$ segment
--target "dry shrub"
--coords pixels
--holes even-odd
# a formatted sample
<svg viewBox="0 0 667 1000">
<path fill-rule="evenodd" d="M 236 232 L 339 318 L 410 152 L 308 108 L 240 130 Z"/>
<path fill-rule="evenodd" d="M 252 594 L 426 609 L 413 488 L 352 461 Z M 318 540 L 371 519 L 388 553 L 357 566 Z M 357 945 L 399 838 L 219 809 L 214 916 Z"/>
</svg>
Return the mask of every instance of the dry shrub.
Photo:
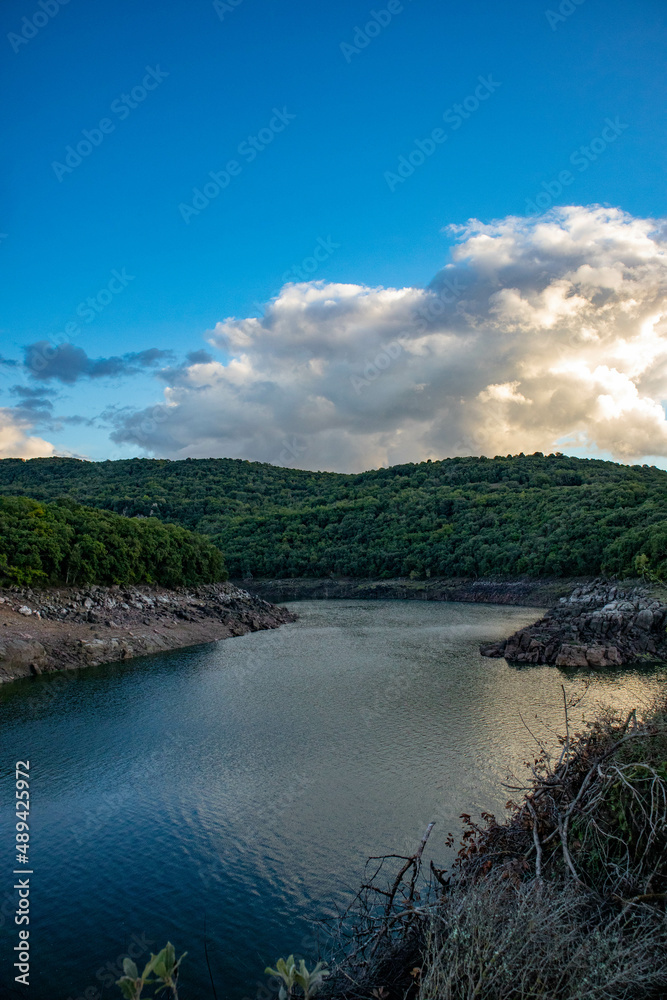
<svg viewBox="0 0 667 1000">
<path fill-rule="evenodd" d="M 346 914 L 347 949 L 331 980 L 331 994 L 346 999 L 404 1000 L 415 997 L 426 1000 L 667 1000 L 667 710 L 664 704 L 648 710 L 640 721 L 634 712 L 627 719 L 601 718 L 582 733 L 570 736 L 566 704 L 561 752 L 554 756 L 543 746 L 531 768 L 531 780 L 503 823 L 484 813 L 481 825 L 466 816 L 461 850 L 449 873 L 431 866 L 431 883 L 420 882 L 421 849 L 403 863 L 397 879 L 384 886 L 377 883 L 383 864 L 363 887 L 350 914 Z"/>
<path fill-rule="evenodd" d="M 499 871 L 472 884 L 458 886 L 446 895 L 430 920 L 423 955 L 419 1000 L 554 1000 L 631 1000 L 658 997 L 667 985 L 667 921 L 664 914 L 648 904 L 636 904 L 616 909 L 571 885 L 557 886 L 536 878 L 514 884 Z"/>
</svg>

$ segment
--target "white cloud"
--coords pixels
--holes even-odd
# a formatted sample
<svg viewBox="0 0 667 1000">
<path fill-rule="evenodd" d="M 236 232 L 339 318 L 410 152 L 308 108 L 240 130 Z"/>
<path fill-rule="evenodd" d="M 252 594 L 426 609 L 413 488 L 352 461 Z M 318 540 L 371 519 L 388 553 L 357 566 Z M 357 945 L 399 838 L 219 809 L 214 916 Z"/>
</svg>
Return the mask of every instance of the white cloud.
<svg viewBox="0 0 667 1000">
<path fill-rule="evenodd" d="M 164 457 L 223 456 L 346 471 L 463 453 L 488 454 L 554 449 L 566 437 L 589 450 L 609 453 L 620 460 L 639 460 L 644 456 L 667 456 L 667 422 L 662 404 L 667 394 L 667 245 L 654 220 L 634 218 L 616 209 L 574 206 L 554 210 L 540 219 L 509 217 L 485 225 L 475 220 L 449 230 L 458 237 L 451 260 L 426 288 L 379 288 L 319 282 L 286 285 L 259 320 L 230 318 L 218 323 L 208 338 L 227 360 L 189 365 L 167 386 L 159 420 L 146 411 L 125 418 L 113 437 Z"/>
<path fill-rule="evenodd" d="M 17 416 L 11 408 L 0 408 L 0 458 L 21 458 L 50 457 L 56 453 L 55 447 L 47 441 L 30 434 L 30 426 L 29 422 Z"/>
</svg>

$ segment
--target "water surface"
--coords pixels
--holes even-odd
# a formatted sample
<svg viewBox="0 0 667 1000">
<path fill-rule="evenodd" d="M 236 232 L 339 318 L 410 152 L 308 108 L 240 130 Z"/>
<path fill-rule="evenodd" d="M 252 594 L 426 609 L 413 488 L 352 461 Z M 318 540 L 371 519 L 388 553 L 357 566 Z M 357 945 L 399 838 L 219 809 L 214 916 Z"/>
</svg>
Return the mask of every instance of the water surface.
<svg viewBox="0 0 667 1000">
<path fill-rule="evenodd" d="M 315 950 L 313 921 L 358 885 L 366 856 L 414 849 L 430 819 L 437 822 L 429 847 L 438 862 L 447 862 L 446 833 L 460 828 L 460 812 L 502 811 L 509 792 L 501 784 L 536 748 L 528 729 L 552 742 L 562 722 L 562 683 L 570 695 L 584 692 L 584 678 L 547 667 L 516 669 L 478 655 L 478 643 L 503 637 L 538 617 L 535 609 L 409 601 L 319 601 L 294 604 L 300 620 L 278 629 L 135 661 L 17 683 L 0 689 L 3 833 L 0 848 L 3 891 L 15 861 L 8 848 L 14 760 L 30 758 L 32 779 L 32 1000 L 94 1000 L 121 995 L 112 982 L 128 949 L 158 948 L 168 939 L 187 952 L 181 991 L 182 1000 L 212 997 L 203 957 L 204 922 L 219 997 L 263 999 L 263 966 L 290 950 L 311 958 Z M 625 709 L 651 701 L 665 672 L 596 674 L 572 722 L 606 704 Z M 0 983 L 11 986 L 15 929 L 8 918 L 3 926 Z M 15 901 L 11 892 L 3 913 L 13 912 Z"/>
</svg>

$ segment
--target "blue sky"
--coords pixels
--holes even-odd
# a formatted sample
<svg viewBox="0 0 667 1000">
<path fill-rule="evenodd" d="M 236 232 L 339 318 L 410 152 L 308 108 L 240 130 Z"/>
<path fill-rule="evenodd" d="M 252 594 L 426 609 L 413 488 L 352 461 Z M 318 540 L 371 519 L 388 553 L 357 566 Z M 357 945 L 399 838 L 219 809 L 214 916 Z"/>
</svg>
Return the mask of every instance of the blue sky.
<svg viewBox="0 0 667 1000">
<path fill-rule="evenodd" d="M 665 7 L 659 0 L 590 0 L 502 5 L 486 0 L 457 4 L 423 0 L 274 4 L 264 0 L 151 4 L 42 0 L 5 0 L 1 8 L 5 126 L 0 250 L 5 278 L 1 324 L 3 358 L 20 359 L 27 344 L 56 340 L 70 322 L 78 328 L 68 339 L 94 360 L 154 350 L 172 351 L 174 367 L 203 347 L 223 366 L 232 356 L 222 340 L 213 349 L 204 336 L 225 318 L 261 316 L 262 304 L 277 296 L 287 273 L 321 249 L 312 281 L 401 288 L 427 286 L 446 262 L 454 237 L 445 226 L 525 215 L 545 183 L 557 192 L 559 173 L 569 169 L 573 180 L 545 206 L 608 204 L 637 219 L 665 217 Z M 49 421 L 27 428 L 61 450 L 101 458 L 138 453 L 171 453 L 163 442 L 110 441 L 109 407 L 139 409 L 160 401 L 169 377 L 155 378 L 156 365 L 129 362 L 106 376 L 82 368 L 74 380 L 35 379 L 28 369 L 4 367 L 0 405 L 10 410 L 18 401 L 13 385 L 47 390 L 54 407 Z M 226 187 L 195 216 L 182 209 L 231 160 L 238 164 Z M 107 289 L 114 270 L 128 277 L 102 294 L 93 320 L 76 317 L 79 304 Z M 419 141 L 431 152 L 401 181 L 390 180 Z M 84 129 L 98 142 L 77 164 L 65 151 L 85 139 Z M 572 166 L 573 153 L 599 140 L 585 170 Z M 481 78 L 492 81 L 490 93 L 474 107 Z M 468 116 L 442 115 L 468 98 Z M 241 143 L 258 134 L 254 158 Z M 440 127 L 447 138 L 438 144 L 427 138 Z M 86 422 L 53 422 L 54 417 L 84 417 Z M 261 456 L 250 443 L 247 458 Z"/>
</svg>

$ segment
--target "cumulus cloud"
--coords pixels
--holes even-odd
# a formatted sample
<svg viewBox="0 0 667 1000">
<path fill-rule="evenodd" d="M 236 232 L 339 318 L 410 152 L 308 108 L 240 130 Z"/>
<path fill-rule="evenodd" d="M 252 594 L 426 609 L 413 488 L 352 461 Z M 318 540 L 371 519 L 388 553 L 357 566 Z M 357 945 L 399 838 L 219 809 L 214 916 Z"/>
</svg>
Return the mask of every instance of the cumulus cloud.
<svg viewBox="0 0 667 1000">
<path fill-rule="evenodd" d="M 45 340 L 28 345 L 25 349 L 23 364 L 33 378 L 44 381 L 53 379 L 65 384 L 73 384 L 81 378 L 95 378 L 133 375 L 173 358 L 173 352 L 152 348 L 139 352 L 133 352 L 118 356 L 94 359 L 89 357 L 83 349 L 67 342 L 56 346 Z"/>
<path fill-rule="evenodd" d="M 223 352 L 224 362 L 198 352 L 172 374 L 161 405 L 120 417 L 113 438 L 161 456 L 229 456 L 314 468 L 354 471 L 375 466 L 465 453 L 482 454 L 551 451 L 564 442 L 626 460 L 667 454 L 667 421 L 662 403 L 667 395 L 667 233 L 664 221 L 636 218 L 614 208 L 569 206 L 536 218 L 509 217 L 486 224 L 474 220 L 449 230 L 456 240 L 450 260 L 426 288 L 381 288 L 319 282 L 289 284 L 267 305 L 263 318 L 226 318 L 209 333 L 209 344 Z"/>
<path fill-rule="evenodd" d="M 22 458 L 49 457 L 57 453 L 54 445 L 30 433 L 31 425 L 28 419 L 12 408 L 0 408 L 0 458 Z"/>
</svg>

